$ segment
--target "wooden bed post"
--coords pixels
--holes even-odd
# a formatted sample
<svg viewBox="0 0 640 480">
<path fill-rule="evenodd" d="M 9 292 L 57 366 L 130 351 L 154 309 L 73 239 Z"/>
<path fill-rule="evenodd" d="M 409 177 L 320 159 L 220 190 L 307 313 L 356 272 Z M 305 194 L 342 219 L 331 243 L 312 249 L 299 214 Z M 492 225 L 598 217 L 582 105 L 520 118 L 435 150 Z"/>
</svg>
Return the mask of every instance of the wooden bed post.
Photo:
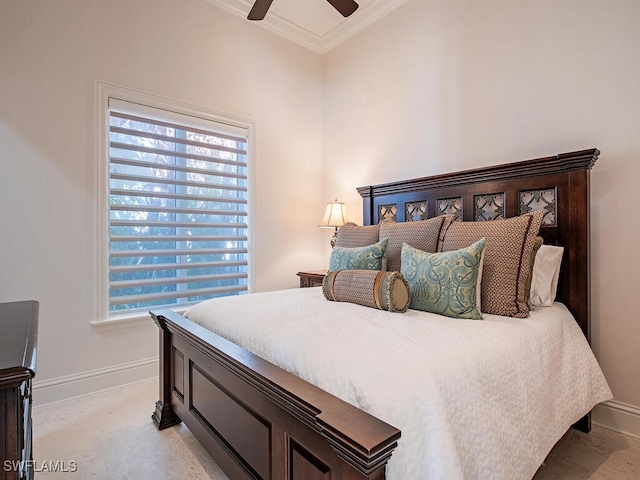
<svg viewBox="0 0 640 480">
<path fill-rule="evenodd" d="M 582 329 L 587 341 L 591 344 L 591 328 L 590 253 L 590 168 L 580 170 L 569 171 L 570 200 L 570 218 L 572 234 L 569 238 L 572 270 L 569 274 L 570 296 L 570 302 L 571 310 Z M 591 411 L 574 424 L 573 428 L 586 433 L 591 431 Z"/>
<path fill-rule="evenodd" d="M 374 217 L 373 194 L 373 186 L 359 187 L 357 190 L 363 199 L 363 225 L 374 225 Z"/>
<path fill-rule="evenodd" d="M 572 236 L 568 238 L 572 270 L 569 274 L 569 291 L 571 310 L 581 327 L 586 338 L 590 343 L 590 224 L 589 191 L 590 169 L 569 171 L 570 203 L 569 211 Z"/>
<path fill-rule="evenodd" d="M 176 414 L 171 406 L 171 370 L 172 362 L 170 361 L 171 349 L 171 335 L 167 328 L 163 317 L 159 317 L 150 312 L 152 317 L 159 328 L 159 392 L 160 398 L 156 403 L 156 407 L 154 412 L 152 418 L 158 429 L 161 430 L 182 422 Z"/>
</svg>

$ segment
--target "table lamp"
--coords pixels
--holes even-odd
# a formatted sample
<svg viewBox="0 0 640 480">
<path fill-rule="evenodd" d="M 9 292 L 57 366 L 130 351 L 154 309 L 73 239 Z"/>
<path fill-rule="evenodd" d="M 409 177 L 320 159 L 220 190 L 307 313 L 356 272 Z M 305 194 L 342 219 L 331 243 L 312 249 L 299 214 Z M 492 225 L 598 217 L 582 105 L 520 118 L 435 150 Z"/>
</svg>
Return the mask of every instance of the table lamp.
<svg viewBox="0 0 640 480">
<path fill-rule="evenodd" d="M 333 227 L 335 230 L 330 242 L 332 248 L 334 247 L 337 239 L 338 228 L 344 225 L 347 221 L 345 204 L 336 200 L 335 201 L 327 203 L 326 209 L 323 218 L 318 226 L 322 228 L 329 228 Z"/>
</svg>

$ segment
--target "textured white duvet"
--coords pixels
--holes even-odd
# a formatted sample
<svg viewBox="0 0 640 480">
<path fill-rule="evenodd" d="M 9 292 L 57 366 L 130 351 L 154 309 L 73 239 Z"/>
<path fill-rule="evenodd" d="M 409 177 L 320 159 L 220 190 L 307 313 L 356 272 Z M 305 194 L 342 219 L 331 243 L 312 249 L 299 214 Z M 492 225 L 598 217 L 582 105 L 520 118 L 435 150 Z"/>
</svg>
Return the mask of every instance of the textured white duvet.
<svg viewBox="0 0 640 480">
<path fill-rule="evenodd" d="M 570 426 L 599 402 L 612 398 L 611 392 L 591 350 L 575 321 L 565 307 L 559 303 L 533 311 L 528 319 L 516 319 L 484 314 L 485 321 L 462 320 L 411 310 L 403 314 L 386 312 L 348 303 L 328 302 L 319 288 L 306 288 L 215 299 L 193 306 L 185 316 L 296 375 L 400 429 L 402 437 L 387 467 L 387 480 L 454 480 L 459 479 L 530 480 L 549 451 Z"/>
</svg>

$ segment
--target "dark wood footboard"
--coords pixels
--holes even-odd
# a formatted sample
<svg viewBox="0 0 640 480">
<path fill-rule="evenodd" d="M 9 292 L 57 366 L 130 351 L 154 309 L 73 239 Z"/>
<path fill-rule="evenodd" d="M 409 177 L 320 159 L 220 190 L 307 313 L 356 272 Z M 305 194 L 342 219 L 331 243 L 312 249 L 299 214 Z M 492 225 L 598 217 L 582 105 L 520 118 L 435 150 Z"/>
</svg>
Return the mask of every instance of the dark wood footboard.
<svg viewBox="0 0 640 480">
<path fill-rule="evenodd" d="M 385 478 L 385 467 L 400 437 L 399 430 L 339 399 L 169 310 L 150 312 L 160 329 L 160 397 L 152 417 L 160 430 L 183 421 L 231 479 L 351 480 L 362 479 L 380 480 Z"/>
</svg>

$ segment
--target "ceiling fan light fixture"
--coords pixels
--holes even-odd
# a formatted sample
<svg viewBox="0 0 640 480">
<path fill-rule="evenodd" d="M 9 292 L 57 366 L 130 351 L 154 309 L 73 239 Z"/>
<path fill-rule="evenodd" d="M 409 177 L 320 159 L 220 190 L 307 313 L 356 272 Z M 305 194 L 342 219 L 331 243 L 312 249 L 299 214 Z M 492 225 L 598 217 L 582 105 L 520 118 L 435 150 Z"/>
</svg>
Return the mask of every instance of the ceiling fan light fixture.
<svg viewBox="0 0 640 480">
<path fill-rule="evenodd" d="M 256 0 L 246 19 L 255 21 L 259 21 L 264 19 L 273 1 L 274 0 Z M 345 17 L 348 17 L 358 9 L 358 4 L 353 0 L 327 0 L 336 10 Z"/>
<path fill-rule="evenodd" d="M 342 14 L 345 18 L 350 16 L 352 14 L 358 9 L 359 5 L 353 0 L 327 0 L 336 10 Z"/>
<path fill-rule="evenodd" d="M 247 17 L 247 19 L 256 21 L 263 20 L 273 0 L 256 0 L 254 4 Z"/>
</svg>

